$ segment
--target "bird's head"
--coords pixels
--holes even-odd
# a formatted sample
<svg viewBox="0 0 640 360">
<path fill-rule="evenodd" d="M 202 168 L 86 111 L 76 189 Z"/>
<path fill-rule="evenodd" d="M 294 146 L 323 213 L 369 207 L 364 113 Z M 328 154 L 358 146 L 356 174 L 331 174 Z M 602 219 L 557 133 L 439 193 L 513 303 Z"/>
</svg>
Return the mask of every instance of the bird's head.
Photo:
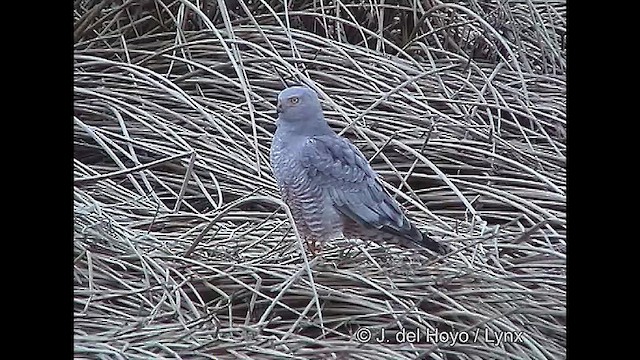
<svg viewBox="0 0 640 360">
<path fill-rule="evenodd" d="M 316 120 L 324 121 L 322 114 L 322 108 L 316 92 L 305 86 L 293 86 L 282 90 L 278 96 L 277 109 L 280 122 L 290 123 L 305 122 Z"/>
</svg>

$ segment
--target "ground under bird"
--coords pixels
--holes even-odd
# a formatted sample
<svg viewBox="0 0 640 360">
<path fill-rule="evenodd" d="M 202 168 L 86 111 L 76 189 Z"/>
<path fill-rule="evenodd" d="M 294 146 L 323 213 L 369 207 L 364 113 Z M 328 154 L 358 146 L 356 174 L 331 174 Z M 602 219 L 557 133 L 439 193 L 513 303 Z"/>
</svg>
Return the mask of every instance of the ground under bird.
<svg viewBox="0 0 640 360">
<path fill-rule="evenodd" d="M 446 253 L 446 248 L 428 237 L 410 222 L 395 199 L 386 192 L 377 175 L 364 156 L 349 140 L 338 135 L 330 127 L 324 117 L 320 101 L 315 91 L 305 86 L 294 86 L 284 89 L 278 96 L 276 129 L 271 149 L 270 160 L 282 198 L 289 207 L 300 236 L 308 243 L 311 251 L 315 254 L 316 244 L 342 237 L 376 241 L 380 240 L 410 246 L 417 245 L 441 254 Z"/>
</svg>

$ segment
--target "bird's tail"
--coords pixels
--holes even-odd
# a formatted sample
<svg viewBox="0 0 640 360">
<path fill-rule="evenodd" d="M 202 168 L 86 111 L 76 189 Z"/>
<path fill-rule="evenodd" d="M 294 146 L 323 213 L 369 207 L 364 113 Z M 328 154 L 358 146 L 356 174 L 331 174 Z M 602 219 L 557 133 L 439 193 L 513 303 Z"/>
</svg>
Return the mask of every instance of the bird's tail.
<svg viewBox="0 0 640 360">
<path fill-rule="evenodd" d="M 407 221 L 402 228 L 395 228 L 387 227 L 385 230 L 396 235 L 408 240 L 412 243 L 424 248 L 428 249 L 439 254 L 444 255 L 450 251 L 449 247 L 443 244 L 437 242 L 431 238 L 425 233 L 420 231 L 415 225 L 408 221 Z"/>
<path fill-rule="evenodd" d="M 445 245 L 437 242 L 429 237 L 426 233 L 418 231 L 420 235 L 421 239 L 417 241 L 413 239 L 413 241 L 426 248 L 439 254 L 444 255 L 449 252 L 449 248 Z"/>
</svg>

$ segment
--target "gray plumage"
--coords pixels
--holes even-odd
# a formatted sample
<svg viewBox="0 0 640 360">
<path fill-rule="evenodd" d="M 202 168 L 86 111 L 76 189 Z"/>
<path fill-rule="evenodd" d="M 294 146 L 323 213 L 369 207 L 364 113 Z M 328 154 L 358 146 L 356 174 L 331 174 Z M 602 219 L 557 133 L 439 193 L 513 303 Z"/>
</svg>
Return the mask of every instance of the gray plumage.
<svg viewBox="0 0 640 360">
<path fill-rule="evenodd" d="M 407 245 L 417 244 L 439 253 L 445 253 L 445 248 L 422 233 L 407 219 L 397 203 L 384 189 L 364 156 L 349 140 L 339 136 L 330 128 L 323 115 L 321 105 L 315 91 L 303 86 L 295 86 L 283 90 L 278 97 L 278 114 L 277 127 L 271 149 L 271 162 L 282 197 L 290 208 L 300 234 L 308 241 L 325 241 L 341 237 L 378 238 Z"/>
</svg>

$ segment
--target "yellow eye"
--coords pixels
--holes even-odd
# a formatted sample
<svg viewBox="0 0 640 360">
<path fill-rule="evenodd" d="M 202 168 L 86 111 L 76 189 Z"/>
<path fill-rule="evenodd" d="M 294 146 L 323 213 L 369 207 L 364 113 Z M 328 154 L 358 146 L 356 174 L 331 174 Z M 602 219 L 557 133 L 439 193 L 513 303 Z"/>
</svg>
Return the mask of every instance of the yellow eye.
<svg viewBox="0 0 640 360">
<path fill-rule="evenodd" d="M 299 102 L 299 98 L 297 97 L 293 97 L 288 100 L 293 104 L 297 104 Z"/>
</svg>

